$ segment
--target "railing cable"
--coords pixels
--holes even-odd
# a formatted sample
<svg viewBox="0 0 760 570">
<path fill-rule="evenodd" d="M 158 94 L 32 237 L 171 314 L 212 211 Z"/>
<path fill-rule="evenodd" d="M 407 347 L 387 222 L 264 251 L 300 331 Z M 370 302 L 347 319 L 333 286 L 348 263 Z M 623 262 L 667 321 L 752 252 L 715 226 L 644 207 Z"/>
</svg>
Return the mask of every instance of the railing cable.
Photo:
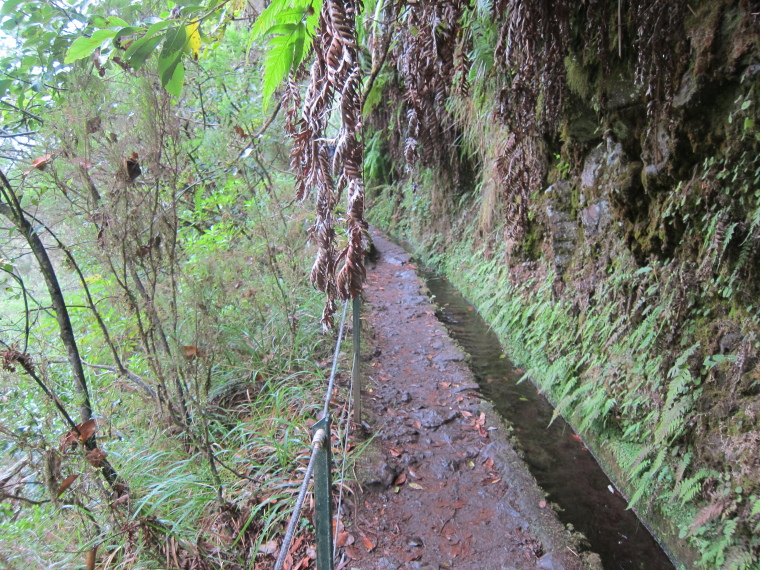
<svg viewBox="0 0 760 570">
<path fill-rule="evenodd" d="M 291 543 L 294 535 L 296 524 L 297 524 L 314 467 L 315 457 L 327 438 L 329 446 L 329 438 L 324 430 L 321 429 L 316 432 L 312 441 L 312 452 L 297 499 L 295 507 L 287 528 L 280 551 L 279 556 L 275 565 L 275 570 L 282 570 Z"/>
<path fill-rule="evenodd" d="M 319 429 L 315 432 L 312 442 L 312 451 L 302 484 L 300 488 L 296 503 L 283 539 L 279 555 L 274 568 L 276 570 L 282 570 L 285 561 L 292 541 L 311 477 L 314 469 L 315 460 L 323 445 L 330 446 L 330 434 L 323 429 Z M 343 335 L 347 310 L 350 301 L 346 300 L 344 306 L 329 379 L 323 411 L 323 419 L 328 417 L 329 409 L 329 403 L 331 399 Z M 333 546 L 333 557 L 335 551 Z M 343 465 L 345 466 L 345 456 Z"/>
<path fill-rule="evenodd" d="M 327 417 L 330 399 L 331 399 L 335 375 L 337 370 L 338 358 L 340 350 L 348 305 L 350 301 L 346 300 L 344 305 L 338 337 L 334 354 L 332 369 L 328 384 L 328 388 L 323 410 L 323 417 Z"/>
</svg>

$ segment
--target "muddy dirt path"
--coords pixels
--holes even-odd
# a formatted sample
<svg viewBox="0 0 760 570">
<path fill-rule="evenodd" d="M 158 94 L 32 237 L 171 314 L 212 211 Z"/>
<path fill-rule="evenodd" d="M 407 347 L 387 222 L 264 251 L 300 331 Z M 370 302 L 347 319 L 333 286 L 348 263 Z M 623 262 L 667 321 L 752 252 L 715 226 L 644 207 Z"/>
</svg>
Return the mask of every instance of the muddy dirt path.
<svg viewBox="0 0 760 570">
<path fill-rule="evenodd" d="M 356 469 L 364 492 L 357 500 L 357 511 L 345 515 L 346 530 L 339 533 L 339 544 L 345 544 L 344 568 L 367 570 L 424 569 L 559 569 L 600 568 L 596 554 L 580 553 L 579 541 L 560 524 L 534 480 L 509 443 L 506 427 L 488 405 L 474 392 L 477 387 L 460 351 L 438 320 L 407 253 L 375 231 L 373 237 L 381 256 L 368 271 L 364 317 L 371 360 L 364 368 L 364 420 L 377 435 L 370 451 L 365 454 Z"/>
</svg>

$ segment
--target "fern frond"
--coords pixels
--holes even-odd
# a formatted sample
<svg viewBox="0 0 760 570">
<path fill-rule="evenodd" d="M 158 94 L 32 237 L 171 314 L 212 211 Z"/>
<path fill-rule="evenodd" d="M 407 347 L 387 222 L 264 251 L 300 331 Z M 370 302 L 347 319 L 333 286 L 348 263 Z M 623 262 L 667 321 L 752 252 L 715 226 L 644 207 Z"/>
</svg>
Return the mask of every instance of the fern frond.
<svg viewBox="0 0 760 570">
<path fill-rule="evenodd" d="M 681 505 L 683 506 L 687 503 L 692 501 L 702 490 L 702 484 L 705 479 L 712 475 L 716 474 L 712 469 L 702 468 L 693 476 L 683 480 L 680 485 L 678 497 L 681 499 Z"/>
<path fill-rule="evenodd" d="M 757 570 L 757 559 L 749 549 L 738 547 L 732 547 L 727 553 L 724 567 L 728 570 Z"/>
<path fill-rule="evenodd" d="M 270 36 L 268 43 L 269 50 L 265 59 L 263 94 L 264 108 L 268 105 L 271 97 L 277 88 L 288 76 L 292 70 L 298 67 L 311 48 L 314 33 L 318 22 L 317 18 L 322 4 L 321 0 L 274 0 L 262 13 L 253 25 L 251 34 L 253 39 Z"/>
<path fill-rule="evenodd" d="M 752 517 L 760 514 L 760 497 L 756 497 L 752 505 L 750 513 L 750 517 Z"/>
<path fill-rule="evenodd" d="M 692 398 L 684 397 L 679 400 L 664 412 L 655 431 L 655 439 L 658 444 L 664 443 L 665 441 L 674 439 L 682 433 L 686 425 L 685 417 L 691 409 L 693 402 Z"/>
</svg>

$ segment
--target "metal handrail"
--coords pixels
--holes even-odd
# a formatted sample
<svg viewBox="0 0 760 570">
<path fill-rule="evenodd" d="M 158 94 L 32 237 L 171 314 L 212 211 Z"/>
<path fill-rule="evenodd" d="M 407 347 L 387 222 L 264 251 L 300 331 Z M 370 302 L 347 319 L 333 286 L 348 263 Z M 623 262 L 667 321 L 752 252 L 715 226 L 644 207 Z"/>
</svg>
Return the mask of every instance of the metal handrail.
<svg viewBox="0 0 760 570">
<path fill-rule="evenodd" d="M 327 497 L 326 501 L 328 512 L 327 517 L 316 517 L 327 519 L 322 523 L 327 525 L 326 529 L 317 529 L 318 551 L 318 568 L 322 559 L 329 560 L 325 567 L 332 568 L 333 553 L 331 519 L 331 507 L 329 495 L 330 479 L 330 463 L 329 404 L 332 394 L 345 323 L 348 304 L 348 299 L 344 306 L 329 379 L 322 417 L 314 427 L 315 431 L 312 440 L 312 450 L 308 465 L 299 492 L 294 509 L 287 528 L 274 569 L 281 570 L 287 557 L 290 546 L 293 539 L 306 494 L 317 460 L 320 451 L 328 451 L 327 455 L 320 460 L 320 473 L 327 471 L 321 484 L 327 486 L 327 490 L 323 492 Z M 327 554 L 320 553 L 320 541 L 327 542 Z M 358 335 L 354 331 L 354 358 L 357 358 L 356 344 Z M 352 381 L 356 375 L 356 361 L 352 367 Z M 356 312 L 358 305 L 355 301 L 354 309 Z M 358 319 L 354 314 L 355 327 Z"/>
</svg>

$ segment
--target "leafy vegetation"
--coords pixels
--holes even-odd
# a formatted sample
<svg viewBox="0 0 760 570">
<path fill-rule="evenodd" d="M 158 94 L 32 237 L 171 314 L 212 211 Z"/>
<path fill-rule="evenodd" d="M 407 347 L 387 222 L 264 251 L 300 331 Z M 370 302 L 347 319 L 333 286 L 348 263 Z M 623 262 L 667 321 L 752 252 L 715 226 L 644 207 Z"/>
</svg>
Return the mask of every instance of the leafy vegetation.
<svg viewBox="0 0 760 570">
<path fill-rule="evenodd" d="M 0 248 L 3 291 L 0 348 L 3 357 L 0 436 L 4 459 L 0 463 L 0 565 L 7 568 L 95 566 L 134 568 L 270 567 L 310 453 L 309 425 L 315 421 L 324 398 L 324 360 L 333 348 L 332 335 L 324 336 L 319 327 L 320 297 L 305 281 L 313 215 L 293 199 L 287 149 L 281 141 L 283 118 L 262 111 L 265 94 L 258 79 L 268 63 L 246 26 L 254 16 L 226 2 L 156 14 L 152 6 L 103 5 L 65 10 L 16 3 L 20 17 L 5 9 L 4 29 L 16 35 L 8 38 L 51 57 L 55 84 L 33 99 L 16 73 L 3 101 L 16 101 L 7 107 L 2 171 L 8 175 L 0 201 L 4 240 Z M 308 560 L 312 510 L 306 509 L 298 531 L 304 538 L 290 554 Z M 55 53 L 31 29 L 39 22 L 57 37 Z M 37 243 L 50 259 L 48 271 L 30 257 Z M 81 385 L 71 371 L 71 346 L 78 348 Z M 31 58 L 15 64 L 30 77 L 39 72 Z M 63 311 L 70 317 L 70 335 L 59 322 Z M 60 290 L 66 305 L 56 305 L 54 290 Z"/>
<path fill-rule="evenodd" d="M 0 422 L 5 457 L 0 467 L 0 559 L 5 566 L 67 567 L 79 563 L 125 566 L 247 567 L 268 564 L 294 488 L 293 473 L 303 465 L 325 349 L 316 321 L 329 328 L 338 301 L 360 295 L 367 247 L 363 188 L 368 177 L 375 221 L 423 243 L 427 262 L 450 275 L 478 306 L 534 380 L 609 463 L 635 508 L 662 516 L 676 554 L 703 567 L 752 568 L 760 561 L 757 374 L 760 321 L 756 273 L 759 229 L 758 17 L 741 2 L 637 0 L 630 3 L 427 0 L 405 3 L 274 0 L 258 15 L 247 3 L 225 0 L 196 5 L 9 1 L 0 10 L 5 44 L 0 92 L 2 120 L 0 277 L 5 292 L 1 333 L 4 384 Z M 290 200 L 290 167 L 299 201 L 314 193 L 316 215 Z M 305 274 L 328 299 L 319 318 L 318 297 L 303 284 Z M 300 251 L 313 248 L 316 259 L 309 273 Z M 292 149 L 275 135 L 281 128 L 291 137 Z M 47 550 L 29 550 L 44 536 Z"/>
</svg>

